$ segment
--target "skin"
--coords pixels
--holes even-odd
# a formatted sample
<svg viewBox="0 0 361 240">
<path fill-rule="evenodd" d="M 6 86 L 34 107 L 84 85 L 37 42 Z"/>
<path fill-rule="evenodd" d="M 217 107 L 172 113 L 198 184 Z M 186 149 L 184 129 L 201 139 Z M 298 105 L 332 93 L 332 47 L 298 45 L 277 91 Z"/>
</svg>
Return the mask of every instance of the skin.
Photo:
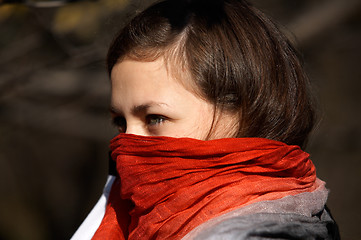
<svg viewBox="0 0 361 240">
<path fill-rule="evenodd" d="M 214 116 L 214 106 L 210 103 L 184 86 L 182 83 L 169 73 L 162 59 L 151 62 L 142 62 L 131 60 L 125 60 L 116 64 L 111 73 L 111 110 L 113 122 L 117 127 L 119 132 L 145 136 L 189 137 L 202 140 L 229 137 L 232 135 L 227 126 L 233 121 L 234 117 L 224 113 L 218 115 L 216 126 L 212 130 L 212 134 L 209 135 L 211 129 Z"/>
</svg>

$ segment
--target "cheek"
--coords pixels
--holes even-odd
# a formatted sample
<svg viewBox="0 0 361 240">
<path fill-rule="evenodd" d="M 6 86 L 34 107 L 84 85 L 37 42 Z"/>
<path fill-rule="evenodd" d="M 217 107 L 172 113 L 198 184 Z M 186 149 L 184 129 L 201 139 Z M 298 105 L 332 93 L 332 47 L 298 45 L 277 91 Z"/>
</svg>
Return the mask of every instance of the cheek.
<svg viewBox="0 0 361 240">
<path fill-rule="evenodd" d="M 195 138 L 198 139 L 203 140 L 207 139 L 212 127 L 213 118 L 213 114 L 212 109 L 207 108 L 209 107 L 203 107 L 205 108 L 197 109 L 191 114 L 193 114 L 190 119 L 188 124 L 189 128 L 188 130 L 189 132 L 189 137 Z"/>
<path fill-rule="evenodd" d="M 237 114 L 233 113 L 222 112 L 220 113 L 219 113 L 214 122 L 213 126 L 212 133 L 209 137 L 209 139 L 210 139 L 231 138 L 236 137 L 238 132 L 239 126 L 239 119 L 237 116 Z"/>
<path fill-rule="evenodd" d="M 174 137 L 178 138 L 187 137 L 187 138 L 204 139 L 204 133 L 203 129 L 200 129 L 200 125 L 192 121 L 193 122 L 183 121 L 178 121 L 177 123 L 169 124 L 163 128 L 161 133 L 159 133 L 159 135 L 164 136 Z"/>
<path fill-rule="evenodd" d="M 172 137 L 187 137 L 202 140 L 208 139 L 207 138 L 212 125 L 212 119 L 213 115 L 209 113 L 204 112 L 196 111 L 196 109 L 191 109 L 193 110 L 188 111 L 187 116 L 181 119 L 179 119 L 173 122 L 167 123 L 161 128 L 161 132 L 158 134 L 160 135 Z"/>
</svg>

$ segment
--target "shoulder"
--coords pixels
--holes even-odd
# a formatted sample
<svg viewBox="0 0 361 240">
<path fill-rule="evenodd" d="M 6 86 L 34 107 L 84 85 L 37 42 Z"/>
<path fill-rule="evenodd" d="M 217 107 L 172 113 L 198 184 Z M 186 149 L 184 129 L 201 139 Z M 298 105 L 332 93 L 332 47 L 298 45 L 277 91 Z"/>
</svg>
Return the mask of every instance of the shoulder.
<svg viewBox="0 0 361 240">
<path fill-rule="evenodd" d="M 242 216 L 238 216 L 226 219 L 212 226 L 212 228 L 205 229 L 194 238 L 195 240 L 236 239 L 250 239 L 254 240 L 259 239 L 333 239 L 337 240 L 339 237 L 337 226 L 335 222 L 325 208 L 320 213 L 311 217 L 293 213 L 260 213 L 250 214 Z"/>
</svg>

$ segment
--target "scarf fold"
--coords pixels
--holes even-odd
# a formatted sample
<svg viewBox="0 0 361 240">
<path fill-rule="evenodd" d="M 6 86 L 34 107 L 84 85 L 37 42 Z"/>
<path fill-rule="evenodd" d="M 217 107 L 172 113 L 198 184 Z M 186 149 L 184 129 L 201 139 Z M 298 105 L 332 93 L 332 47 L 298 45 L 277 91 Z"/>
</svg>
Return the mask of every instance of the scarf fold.
<svg viewBox="0 0 361 240">
<path fill-rule="evenodd" d="M 113 185 L 105 216 L 93 239 L 180 239 L 197 226 L 213 218 L 255 202 L 278 199 L 290 195 L 313 191 L 317 187 L 315 167 L 307 154 L 297 146 L 290 146 L 280 142 L 261 138 L 230 138 L 205 141 L 188 138 L 154 137 L 147 137 L 128 134 L 120 134 L 111 141 L 112 158 L 116 161 L 117 169 L 120 179 Z"/>
</svg>

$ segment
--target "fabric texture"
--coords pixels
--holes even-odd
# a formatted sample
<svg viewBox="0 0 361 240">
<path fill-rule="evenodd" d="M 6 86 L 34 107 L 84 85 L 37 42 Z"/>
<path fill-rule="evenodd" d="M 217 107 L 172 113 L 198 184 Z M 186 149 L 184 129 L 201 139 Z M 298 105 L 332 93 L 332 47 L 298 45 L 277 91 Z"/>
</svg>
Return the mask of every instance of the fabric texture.
<svg viewBox="0 0 361 240">
<path fill-rule="evenodd" d="M 325 206 L 327 200 L 328 192 L 323 181 L 317 179 L 319 186 L 314 192 L 307 192 L 295 195 L 287 196 L 281 199 L 258 202 L 235 210 L 212 219 L 194 229 L 181 240 L 191 240 L 236 239 L 340 239 L 339 235 L 338 228 Z"/>
<path fill-rule="evenodd" d="M 111 141 L 112 157 L 116 162 L 120 179 L 114 182 L 106 213 L 101 225 L 95 235 L 94 239 L 180 239 L 196 227 L 209 220 L 231 211 L 256 202 L 278 199 L 291 195 L 313 191 L 317 188 L 315 168 L 308 155 L 297 146 L 289 146 L 280 142 L 259 138 L 233 138 L 204 141 L 187 138 L 153 137 L 145 137 L 127 134 L 120 134 Z"/>
<path fill-rule="evenodd" d="M 222 239 L 235 240 L 246 240 L 250 239 L 254 240 L 259 239 L 300 239 L 304 240 L 335 239 L 335 236 L 332 235 L 328 228 L 330 224 L 334 224 L 327 211 L 323 210 L 320 216 L 316 215 L 311 217 L 297 214 L 285 213 L 258 213 L 237 217 L 231 218 L 221 222 L 212 228 L 202 232 L 197 236 L 191 239 L 198 240 L 218 240 Z"/>
</svg>

